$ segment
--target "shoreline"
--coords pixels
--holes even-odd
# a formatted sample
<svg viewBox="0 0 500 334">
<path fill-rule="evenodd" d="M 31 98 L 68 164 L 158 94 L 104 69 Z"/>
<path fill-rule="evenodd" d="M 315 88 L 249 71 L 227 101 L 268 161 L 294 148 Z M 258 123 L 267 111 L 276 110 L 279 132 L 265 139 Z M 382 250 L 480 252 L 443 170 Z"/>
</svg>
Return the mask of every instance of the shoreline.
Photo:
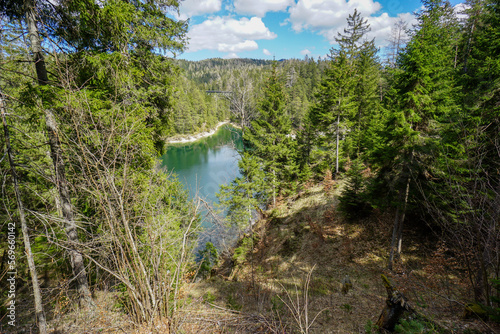
<svg viewBox="0 0 500 334">
<path fill-rule="evenodd" d="M 221 126 L 226 124 L 230 124 L 234 126 L 230 121 L 222 121 L 224 122 L 219 122 L 214 129 L 196 134 L 188 135 L 180 135 L 166 139 L 166 144 L 179 144 L 195 142 L 196 141 L 214 135 Z"/>
</svg>

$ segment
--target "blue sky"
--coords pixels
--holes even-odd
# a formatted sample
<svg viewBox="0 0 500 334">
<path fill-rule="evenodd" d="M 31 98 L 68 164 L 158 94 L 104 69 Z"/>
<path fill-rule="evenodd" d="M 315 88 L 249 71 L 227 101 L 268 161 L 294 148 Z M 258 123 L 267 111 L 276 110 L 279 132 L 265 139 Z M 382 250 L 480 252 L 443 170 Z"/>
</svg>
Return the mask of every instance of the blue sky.
<svg viewBox="0 0 500 334">
<path fill-rule="evenodd" d="M 307 55 L 314 58 L 326 56 L 334 43 L 334 39 L 345 26 L 347 17 L 356 7 L 363 17 L 367 18 L 372 30 L 367 37 L 375 39 L 377 46 L 383 50 L 391 33 L 391 29 L 397 21 L 402 20 L 410 25 L 416 21 L 413 13 L 422 7 L 419 0 L 348 0 L 182 0 L 180 7 L 179 19 L 189 19 L 189 44 L 187 50 L 178 57 L 182 59 L 195 60 L 218 57 L 223 58 L 253 58 L 262 59 L 303 58 Z M 451 0 L 452 5 L 460 4 L 461 0 Z"/>
</svg>

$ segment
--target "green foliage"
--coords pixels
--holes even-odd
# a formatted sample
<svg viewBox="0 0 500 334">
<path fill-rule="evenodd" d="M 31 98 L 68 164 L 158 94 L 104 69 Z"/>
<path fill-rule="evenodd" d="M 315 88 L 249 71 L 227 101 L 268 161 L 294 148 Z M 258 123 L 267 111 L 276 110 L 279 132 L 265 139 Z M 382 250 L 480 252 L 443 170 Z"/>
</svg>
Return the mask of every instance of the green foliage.
<svg viewBox="0 0 500 334">
<path fill-rule="evenodd" d="M 119 274 L 123 306 L 134 307 L 133 295 L 153 277 L 169 282 L 168 289 L 155 291 L 163 298 L 180 285 L 171 276 L 182 277 L 177 260 L 190 259 L 195 237 L 191 234 L 183 248 L 179 246 L 188 227 L 200 223 L 179 181 L 155 171 L 156 157 L 163 152 L 164 139 L 172 135 L 206 131 L 227 118 L 251 126 L 243 131 L 247 147 L 240 162 L 241 177 L 221 189 L 220 200 L 228 209 L 228 221 L 243 228 L 251 221 L 253 211 L 268 204 L 273 196 L 293 191 L 297 180 L 304 181 L 335 166 L 340 172 L 345 165 L 347 184 L 340 198 L 340 207 L 350 218 L 366 213 L 370 204 L 394 206 L 429 212 L 435 221 L 439 220 L 445 236 L 463 241 L 472 287 L 496 271 L 484 258 L 498 258 L 498 184 L 500 128 L 500 4 L 493 0 L 469 1 L 468 18 L 460 25 L 448 1 L 426 0 L 405 49 L 401 51 L 395 68 L 382 70 L 374 42 L 366 39 L 369 26 L 356 10 L 348 17 L 346 30 L 337 36 L 338 49 L 332 49 L 329 61 L 293 60 L 278 62 L 243 59 L 232 60 L 214 59 L 197 62 L 168 59 L 184 49 L 187 21 L 177 21 L 167 12 L 178 9 L 179 1 L 66 0 L 54 5 L 39 0 L 34 8 L 43 28 L 44 47 L 53 54 L 46 59 L 49 81 L 47 85 L 36 85 L 33 68 L 18 64 L 27 63 L 24 19 L 26 10 L 20 1 L 4 0 L 0 5 L 3 28 L 0 32 L 0 88 L 8 97 L 9 124 L 13 129 L 12 141 L 24 205 L 30 211 L 29 224 L 37 266 L 54 279 L 70 275 L 70 266 L 57 242 L 65 236 L 59 224 L 59 211 L 51 157 L 47 153 L 47 138 L 43 122 L 44 110 L 54 111 L 68 180 L 82 244 L 87 256 Z M 11 179 L 6 176 L 2 190 L 4 199 L 0 217 L 7 222 L 16 210 Z M 205 94 L 208 89 L 248 94 L 243 114 L 235 114 L 235 103 L 220 96 Z M 201 275 L 207 275 L 217 260 L 217 250 L 209 243 L 201 253 Z M 426 333 L 433 327 L 419 320 L 402 321 L 397 330 L 406 333 Z M 253 246 L 253 236 L 244 238 L 234 252 L 236 264 L 244 264 Z M 299 232 L 294 231 L 281 250 L 284 255 L 292 254 L 299 245 Z M 499 321 L 498 292 L 489 298 L 493 306 L 486 309 L 492 320 Z M 499 281 L 485 282 L 477 301 L 486 298 L 491 287 L 499 290 Z M 361 173 L 366 165 L 377 174 L 368 186 Z M 99 284 L 97 272 L 88 261 L 91 283 Z M 6 159 L 0 159 L 0 173 L 7 175 Z M 238 308 L 233 294 L 227 305 Z M 20 260 L 19 272 L 26 272 L 25 264 Z M 147 299 L 148 292 L 138 294 Z"/>
<path fill-rule="evenodd" d="M 277 313 L 277 314 L 281 314 L 284 310 L 285 308 L 285 304 L 282 299 L 277 295 L 273 295 L 270 300 L 271 300 L 271 310 Z"/>
<path fill-rule="evenodd" d="M 290 118 L 284 113 L 286 98 L 283 83 L 277 72 L 277 65 L 275 62 L 271 74 L 266 83 L 263 96 L 258 105 L 258 116 L 251 124 L 250 128 L 244 132 L 243 137 L 249 153 L 253 156 L 259 158 L 262 165 L 262 169 L 266 174 L 267 181 L 274 186 L 277 190 L 282 189 L 290 188 L 291 182 L 297 178 L 296 161 L 295 157 L 296 151 L 295 147 L 296 143 L 291 137 L 291 123 Z"/>
<path fill-rule="evenodd" d="M 226 59 L 214 58 L 195 62 L 183 60 L 176 60 L 175 63 L 183 69 L 186 77 L 195 83 L 199 90 L 208 90 L 232 92 L 230 97 L 213 94 L 213 98 L 216 102 L 212 109 L 220 109 L 221 104 L 227 104 L 224 108 L 230 109 L 231 114 L 219 119 L 226 119 L 230 117 L 233 122 L 249 126 L 251 121 L 256 117 L 257 102 L 262 99 L 266 79 L 265 74 L 272 66 L 272 61 L 253 59 Z M 324 61 L 316 62 L 312 59 L 301 60 L 290 59 L 280 61 L 278 66 L 284 75 L 286 98 L 285 111 L 291 120 L 292 128 L 296 129 L 300 127 L 309 105 L 313 99 L 313 90 L 320 77 Z"/>
<path fill-rule="evenodd" d="M 230 224 L 244 228 L 251 221 L 254 210 L 266 202 L 269 191 L 269 186 L 265 184 L 266 176 L 259 158 L 252 155 L 247 152 L 244 152 L 241 159 L 238 163 L 242 176 L 237 178 L 228 186 L 221 186 L 220 191 L 217 196 L 222 206 L 227 207 L 227 214 L 226 218 Z"/>
<path fill-rule="evenodd" d="M 174 53 L 181 52 L 184 48 L 187 25 L 186 21 L 176 21 L 166 14 L 170 10 L 175 10 L 179 5 L 177 1 L 170 1 L 166 2 L 152 1 L 143 2 L 139 1 L 130 2 L 118 0 L 104 1 L 100 3 L 89 0 L 70 0 L 62 2 L 60 6 L 48 7 L 57 12 L 48 22 L 48 26 L 55 38 L 64 40 L 70 46 L 78 51 L 117 52 L 135 52 L 142 54 L 150 52 Z"/>
<path fill-rule="evenodd" d="M 399 324 L 395 325 L 395 333 L 414 334 L 424 334 L 439 333 L 439 331 L 435 329 L 433 325 L 427 322 L 415 319 L 405 320 L 407 319 L 401 319 Z"/>
<path fill-rule="evenodd" d="M 335 56 L 332 50 L 332 58 L 318 89 L 316 96 L 316 104 L 311 108 L 309 118 L 316 130 L 316 144 L 324 150 L 320 151 L 330 167 L 334 164 L 334 160 L 337 156 L 336 150 L 339 145 L 339 138 L 342 132 L 344 134 L 347 128 L 347 115 L 351 114 L 355 107 L 353 101 L 354 77 L 354 69 L 349 63 L 346 51 L 340 50 Z M 336 141 L 331 139 L 336 137 Z"/>
<path fill-rule="evenodd" d="M 402 319 L 399 324 L 395 326 L 395 331 L 398 333 L 426 333 L 424 324 L 419 321 L 413 320 L 406 320 Z"/>
<path fill-rule="evenodd" d="M 226 305 L 228 309 L 233 310 L 239 311 L 242 309 L 243 305 L 238 302 L 236 298 L 234 293 L 230 293 L 227 298 L 227 300 Z"/>
<path fill-rule="evenodd" d="M 210 242 L 207 242 L 204 248 L 198 252 L 198 257 L 201 259 L 199 267 L 198 276 L 205 278 L 210 276 L 211 271 L 214 266 L 218 264 L 218 252 L 214 245 Z"/>
<path fill-rule="evenodd" d="M 364 327 L 367 334 L 374 334 L 379 332 L 379 328 L 370 320 L 368 320 Z"/>
<path fill-rule="evenodd" d="M 380 66 L 374 41 L 362 40 L 370 30 L 366 20 L 356 10 L 347 18 L 347 27 L 336 39 L 340 48 L 331 50 L 330 61 L 315 95 L 316 100 L 305 119 L 305 130 L 300 133 L 301 167 L 305 161 L 310 161 L 313 153 L 320 170 L 328 169 L 335 165 L 335 171 L 340 172 L 342 163 L 349 159 L 354 159 L 362 153 L 369 157 L 378 144 L 378 137 L 376 133 L 381 127 L 379 104 L 380 98 Z M 321 149 L 314 150 L 313 145 Z M 313 130 L 308 128 L 311 123 Z"/>
<path fill-rule="evenodd" d="M 349 304 L 344 304 L 339 307 L 345 311 L 345 312 L 350 313 L 352 312 L 353 308 L 353 306 Z"/>
<path fill-rule="evenodd" d="M 339 199 L 339 208 L 348 218 L 360 218 L 368 214 L 370 209 L 370 206 L 366 199 L 365 190 L 365 182 L 362 172 L 364 167 L 360 159 L 356 159 L 352 164 L 350 169 L 346 173 L 346 185 Z"/>
<path fill-rule="evenodd" d="M 258 110 L 258 116 L 252 123 L 250 128 L 244 130 L 243 137 L 246 146 L 239 164 L 239 168 L 242 175 L 232 182 L 230 186 L 221 186 L 221 191 L 218 195 L 220 202 L 228 208 L 228 218 L 233 225 L 243 226 L 251 221 L 253 211 L 267 204 L 271 195 L 274 199 L 280 191 L 287 191 L 294 188 L 294 182 L 297 178 L 296 151 L 296 143 L 291 136 L 291 125 L 290 118 L 284 113 L 285 101 L 285 95 L 284 86 L 277 72 L 277 66 L 275 62 L 262 98 L 259 103 Z"/>
<path fill-rule="evenodd" d="M 203 297 L 203 299 L 205 302 L 213 304 L 215 302 L 216 298 L 216 296 L 212 293 L 209 291 L 207 291 Z"/>
<path fill-rule="evenodd" d="M 241 241 L 239 245 L 234 251 L 233 258 L 233 262 L 234 260 L 235 264 L 240 265 L 246 262 L 248 254 L 252 251 L 254 243 L 253 237 L 251 236 L 245 236 Z"/>
<path fill-rule="evenodd" d="M 362 18 L 359 12 L 355 9 L 353 13 L 348 15 L 347 22 L 347 26 L 344 30 L 343 34 L 339 32 L 337 37 L 335 39 L 339 46 L 342 51 L 346 52 L 348 58 L 352 61 L 358 54 L 361 48 L 361 43 L 360 42 L 366 35 L 370 30 L 369 26 L 366 19 Z"/>
<path fill-rule="evenodd" d="M 457 107 L 456 95 L 457 91 L 456 85 L 453 81 L 456 71 L 454 64 L 456 37 L 458 26 L 451 7 L 448 2 L 432 1 L 426 3 L 426 7 L 418 16 L 419 23 L 405 49 L 398 59 L 398 68 L 391 73 L 390 82 L 391 86 L 384 101 L 385 124 L 377 130 L 381 145 L 374 146 L 375 151 L 368 154 L 372 163 L 379 167 L 376 184 L 372 188 L 374 192 L 373 199 L 385 198 L 386 204 L 401 206 L 401 202 L 416 203 L 425 203 L 425 201 L 418 201 L 414 198 L 419 195 L 415 188 L 423 189 L 430 184 L 424 181 L 416 185 L 417 180 L 424 180 L 426 175 L 433 175 L 441 150 L 435 146 L 439 143 L 440 132 L 450 120 L 450 115 Z M 408 183 L 410 179 L 409 195 L 407 201 L 403 195 Z"/>
<path fill-rule="evenodd" d="M 29 219 L 36 262 L 47 262 L 48 257 L 60 259 L 43 268 L 54 280 L 69 272 L 68 257 L 62 257 L 61 240 L 64 233 L 59 216 L 60 208 L 51 158 L 48 154 L 46 131 L 40 119 L 53 113 L 61 148 L 59 154 L 69 186 L 73 213 L 85 258 L 94 260 L 86 263 L 93 281 L 97 283 L 97 271 L 91 263 L 99 263 L 99 281 L 117 280 L 123 289 L 123 304 L 135 319 L 149 321 L 157 316 L 170 317 L 173 309 L 157 305 L 167 305 L 178 291 L 185 265 L 180 263 L 192 260 L 195 235 L 186 231 L 197 226 L 199 221 L 186 192 L 175 178 L 155 169 L 163 140 L 170 130 L 170 121 L 174 97 L 174 82 L 179 72 L 166 55 L 183 50 L 186 23 L 172 18 L 167 12 L 178 8 L 178 1 L 150 1 L 144 2 L 71 0 L 44 7 L 40 1 L 34 9 L 36 18 L 43 22 L 44 47 L 53 53 L 45 62 L 49 80 L 40 86 L 33 82 L 33 68 L 19 65 L 19 61 L 28 63 L 26 39 L 18 39 L 13 44 L 3 29 L 0 33 L 2 73 L 9 73 L 0 79 L 1 91 L 11 97 L 8 107 L 15 125 L 23 136 L 12 137 L 19 162 L 23 202 L 32 215 Z M 13 31 L 22 37 L 26 23 L 12 20 Z M 0 215 L 4 217 L 15 209 L 5 202 Z M 9 184 L 4 190 L 10 199 L 13 190 Z M 37 54 L 39 66 L 43 55 Z M 6 166 L 0 161 L 2 172 Z"/>
</svg>

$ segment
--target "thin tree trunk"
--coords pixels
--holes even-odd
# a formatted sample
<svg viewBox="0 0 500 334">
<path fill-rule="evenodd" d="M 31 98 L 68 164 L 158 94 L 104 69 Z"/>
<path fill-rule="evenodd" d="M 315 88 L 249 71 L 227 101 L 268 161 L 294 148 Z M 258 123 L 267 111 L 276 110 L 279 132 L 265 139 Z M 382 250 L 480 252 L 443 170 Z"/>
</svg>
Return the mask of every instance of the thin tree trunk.
<svg viewBox="0 0 500 334">
<path fill-rule="evenodd" d="M 463 73 L 467 73 L 468 69 L 468 61 L 470 54 L 471 51 L 472 37 L 474 33 L 477 20 L 477 19 L 473 21 L 469 34 L 469 36 L 467 40 L 467 44 L 466 49 L 464 53 L 465 54 L 464 59 Z"/>
<path fill-rule="evenodd" d="M 458 45 L 456 45 L 455 52 L 454 64 L 454 68 L 455 70 L 457 65 L 458 51 Z"/>
<path fill-rule="evenodd" d="M 273 171 L 273 206 L 276 207 L 276 174 L 274 170 Z"/>
<path fill-rule="evenodd" d="M 249 219 L 250 237 L 252 242 L 251 249 L 251 259 L 250 257 L 251 265 L 251 274 L 252 288 L 255 288 L 254 269 L 254 258 L 253 253 L 254 247 L 253 228 L 253 223 L 252 218 L 251 209 L 249 205 L 247 205 L 247 209 L 249 214 Z M 249 202 L 249 197 L 247 192 L 247 199 Z"/>
<path fill-rule="evenodd" d="M 402 236 L 403 228 L 405 217 L 408 199 L 409 194 L 410 182 L 410 177 L 408 177 L 406 186 L 405 195 L 402 214 L 401 215 L 398 233 L 397 239 L 398 241 L 397 255 L 400 256 L 402 248 Z"/>
<path fill-rule="evenodd" d="M 340 111 L 337 116 L 337 123 L 336 142 L 336 176 L 338 175 L 339 169 L 339 133 L 340 115 Z"/>
<path fill-rule="evenodd" d="M 77 227 L 73 217 L 73 208 L 71 202 L 68 185 L 65 174 L 65 167 L 60 143 L 58 135 L 58 129 L 53 112 L 48 108 L 44 108 L 46 127 L 48 135 L 51 154 L 54 166 L 56 184 L 58 191 L 65 227 L 67 237 L 71 245 L 70 256 L 73 273 L 75 275 L 81 299 L 88 305 L 93 305 L 87 279 L 86 271 L 82 255 L 76 250 L 75 246 L 78 242 Z M 40 38 L 37 26 L 33 0 L 26 0 L 25 4 L 26 8 L 26 20 L 28 28 L 28 33 L 36 69 L 38 81 L 40 85 L 46 85 L 48 81 L 47 71 L 43 56 Z"/>
<path fill-rule="evenodd" d="M 27 257 L 28 265 L 31 276 L 35 303 L 35 312 L 38 323 L 40 334 L 47 334 L 47 329 L 46 320 L 43 308 L 42 300 L 39 283 L 30 243 L 27 225 L 25 217 L 24 209 L 20 194 L 17 176 L 13 160 L 10 142 L 10 135 L 5 114 L 4 101 L 0 91 L 0 110 L 2 117 L 3 125 L 4 129 L 5 141 L 10 169 L 14 185 L 14 189 L 20 220 L 24 243 L 25 252 Z"/>
<path fill-rule="evenodd" d="M 242 133 L 243 135 L 245 124 L 245 113 L 244 109 L 242 109 L 241 114 L 241 127 Z"/>
<path fill-rule="evenodd" d="M 390 250 L 388 269 L 391 270 L 393 269 L 394 253 L 396 246 L 397 232 L 399 228 L 399 218 L 400 210 L 399 205 L 396 210 L 396 214 L 394 223 L 392 236 Z"/>
<path fill-rule="evenodd" d="M 408 177 L 405 191 L 404 202 L 400 191 L 399 198 L 399 204 L 397 208 L 396 213 L 393 229 L 391 241 L 388 269 L 391 270 L 393 269 L 394 258 L 400 256 L 402 247 L 402 234 L 405 216 L 408 198 L 409 193 L 410 177 Z M 401 203 L 403 203 L 403 207 L 401 209 Z"/>
</svg>

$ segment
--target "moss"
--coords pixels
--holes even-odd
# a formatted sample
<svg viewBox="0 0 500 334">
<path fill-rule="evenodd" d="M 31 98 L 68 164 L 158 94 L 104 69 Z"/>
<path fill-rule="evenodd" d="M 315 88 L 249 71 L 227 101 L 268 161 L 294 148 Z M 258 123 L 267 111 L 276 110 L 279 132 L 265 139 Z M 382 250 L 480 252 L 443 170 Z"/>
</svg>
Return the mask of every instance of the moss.
<svg viewBox="0 0 500 334">
<path fill-rule="evenodd" d="M 478 318 L 487 318 L 487 313 L 485 309 L 480 305 L 476 303 L 470 303 L 465 306 L 464 313 L 462 317 L 463 319 Z"/>
</svg>

